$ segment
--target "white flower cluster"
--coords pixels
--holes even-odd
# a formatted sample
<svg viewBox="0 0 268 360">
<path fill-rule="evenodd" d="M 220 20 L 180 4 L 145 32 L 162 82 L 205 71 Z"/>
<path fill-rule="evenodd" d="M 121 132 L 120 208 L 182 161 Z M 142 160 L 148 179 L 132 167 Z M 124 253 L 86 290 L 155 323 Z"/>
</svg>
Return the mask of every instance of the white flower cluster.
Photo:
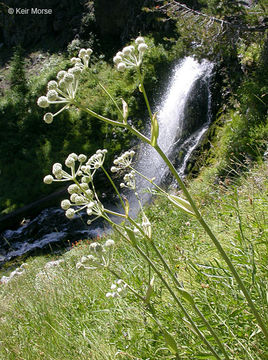
<svg viewBox="0 0 268 360">
<path fill-rule="evenodd" d="M 133 158 L 133 157 L 135 154 L 135 153 L 132 149 L 131 151 L 127 151 L 113 161 L 114 165 L 117 165 L 111 167 L 111 172 L 115 172 L 114 173 L 127 168 L 131 165 Z"/>
<path fill-rule="evenodd" d="M 89 59 L 92 51 L 89 47 L 89 49 L 81 49 L 79 53 L 78 58 L 72 58 L 71 62 L 74 66 L 66 71 L 62 70 L 58 72 L 57 77 L 57 81 L 53 80 L 48 82 L 47 87 L 47 92 L 46 96 L 42 96 L 38 98 L 37 103 L 39 107 L 45 108 L 52 104 L 65 104 L 57 113 L 53 114 L 50 112 L 46 113 L 43 118 L 45 122 L 49 124 L 53 122 L 53 118 L 65 109 L 71 104 L 74 99 L 76 95 L 79 83 L 79 78 L 84 68 L 88 67 Z"/>
<path fill-rule="evenodd" d="M 122 179 L 126 182 L 124 183 L 120 183 L 120 187 L 123 188 L 128 188 L 132 190 L 134 190 L 136 189 L 136 185 L 135 172 L 133 169 L 130 173 L 125 174 L 124 178 Z"/>
<path fill-rule="evenodd" d="M 102 266 L 106 267 L 109 266 L 111 256 L 111 252 L 113 248 L 115 243 L 112 239 L 108 239 L 103 245 L 97 242 L 94 242 L 90 244 L 89 248 L 90 254 L 82 257 L 80 261 L 76 264 L 76 268 L 79 269 L 91 269 L 89 270 L 95 269 Z"/>
<path fill-rule="evenodd" d="M 117 68 L 117 70 L 123 72 L 126 68 L 139 67 L 141 65 L 144 53 L 148 47 L 145 42 L 143 37 L 138 37 L 135 41 L 135 46 L 131 45 L 123 48 L 121 52 L 120 50 L 113 59 L 113 61 L 115 64 Z"/>
<path fill-rule="evenodd" d="M 97 152 L 87 160 L 87 157 L 83 154 L 78 155 L 73 153 L 68 156 L 65 162 L 66 167 L 71 169 L 71 174 L 62 169 L 62 164 L 58 163 L 55 163 L 52 168 L 52 172 L 54 176 L 48 175 L 44 177 L 44 183 L 50 184 L 54 181 L 73 181 L 75 182 L 68 187 L 68 192 L 70 195 L 70 199 L 66 199 L 61 202 L 61 206 L 65 213 L 66 217 L 73 218 L 76 213 L 84 209 L 86 210 L 89 216 L 93 215 L 97 218 L 88 221 L 88 225 L 94 220 L 102 215 L 103 211 L 103 206 L 95 197 L 94 191 L 91 190 L 89 186 L 93 179 L 96 170 L 103 165 L 107 151 L 106 148 L 102 150 L 97 150 Z M 80 163 L 79 164 L 76 170 L 76 162 Z"/>
<path fill-rule="evenodd" d="M 112 292 L 105 293 L 107 298 L 111 297 L 113 298 L 121 296 L 125 294 L 127 290 L 127 285 L 122 279 L 118 279 L 115 284 L 112 284 L 111 287 Z"/>
</svg>

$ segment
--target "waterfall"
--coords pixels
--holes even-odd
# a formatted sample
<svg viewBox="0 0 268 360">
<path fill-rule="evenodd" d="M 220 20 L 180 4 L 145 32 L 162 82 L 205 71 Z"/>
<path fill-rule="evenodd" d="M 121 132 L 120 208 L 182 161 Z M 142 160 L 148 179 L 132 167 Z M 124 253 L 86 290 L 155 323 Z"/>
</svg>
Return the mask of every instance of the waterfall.
<svg viewBox="0 0 268 360">
<path fill-rule="evenodd" d="M 159 130 L 158 145 L 172 161 L 180 175 L 183 176 L 189 159 L 193 151 L 206 131 L 211 120 L 211 111 L 210 113 L 211 98 L 209 88 L 209 82 L 213 67 L 211 63 L 205 60 L 199 63 L 191 57 L 186 57 L 174 68 L 166 94 L 156 108 Z M 147 144 L 143 144 L 140 149 L 137 162 L 135 166 L 137 170 L 145 175 L 149 178 L 154 178 L 157 184 L 161 183 L 167 174 L 167 166 L 158 154 L 155 149 Z M 189 107 L 194 106 L 193 102 L 200 102 L 198 96 L 200 94 L 205 105 L 202 116 L 198 116 L 189 123 Z M 137 187 L 148 187 L 149 183 L 140 178 L 137 183 Z M 147 136 L 150 136 L 150 126 L 147 131 Z M 199 90 L 199 94 L 195 93 Z M 178 156 L 181 152 L 182 156 Z"/>
<path fill-rule="evenodd" d="M 211 119 L 209 81 L 213 66 L 210 62 L 205 60 L 199 63 L 190 57 L 186 57 L 174 68 L 166 94 L 155 109 L 159 125 L 159 133 L 158 144 L 173 163 L 180 174 L 184 175 L 188 160 L 208 127 Z M 103 223 L 96 221 L 89 228 L 86 224 L 86 218 L 82 221 L 77 217 L 71 221 L 65 217 L 63 209 L 44 209 L 36 218 L 15 230 L 7 230 L 0 234 L 0 264 L 17 256 L 39 249 L 50 248 L 59 244 L 67 246 L 69 239 L 73 240 L 93 238 L 108 230 L 103 228 Z M 155 183 L 160 184 L 164 179 L 168 172 L 165 164 L 157 153 L 154 148 L 146 144 L 141 144 L 136 163 L 135 168 L 149 178 L 155 178 Z M 134 196 L 128 195 L 133 215 L 138 212 L 138 206 Z M 138 177 L 137 182 L 137 189 L 147 188 L 149 183 Z M 147 201 L 150 194 L 143 194 L 143 201 Z M 147 137 L 150 133 L 150 125 L 148 125 Z"/>
</svg>

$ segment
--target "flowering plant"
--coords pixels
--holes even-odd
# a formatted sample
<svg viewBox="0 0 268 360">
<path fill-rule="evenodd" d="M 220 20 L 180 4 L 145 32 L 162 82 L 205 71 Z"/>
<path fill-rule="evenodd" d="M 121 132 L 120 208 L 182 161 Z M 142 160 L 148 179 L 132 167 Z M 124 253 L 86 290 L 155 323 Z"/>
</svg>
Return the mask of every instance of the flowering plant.
<svg viewBox="0 0 268 360">
<path fill-rule="evenodd" d="M 120 121 L 113 120 L 96 113 L 78 102 L 76 98 L 80 75 L 88 65 L 92 49 L 81 49 L 77 58 L 70 60 L 74 66 L 67 71 L 60 71 L 57 76 L 57 81 L 49 81 L 48 86 L 48 94 L 38 99 L 38 105 L 44 108 L 56 103 L 64 105 L 56 114 L 46 113 L 44 117 L 44 122 L 51 123 L 58 113 L 73 106 L 108 124 L 118 127 L 124 128 L 154 148 L 165 162 L 184 194 L 185 198 L 170 194 L 135 169 L 131 164 L 135 154 L 133 150 L 127 151 L 114 160 L 111 172 L 121 174 L 123 170 L 128 171 L 124 176 L 120 187 L 134 191 L 140 205 L 142 219 L 141 223 L 131 217 L 129 209 L 130 205 L 127 199 L 123 198 L 104 166 L 105 157 L 107 150 L 99 150 L 89 158 L 83 154 L 78 155 L 73 153 L 67 157 L 65 164 L 69 171 L 64 170 L 61 163 L 53 164 L 52 175 L 45 176 L 44 182 L 49 184 L 55 181 L 71 181 L 72 183 L 68 188 L 69 198 L 62 201 L 61 206 L 66 212 L 66 217 L 71 218 L 80 211 L 85 210 L 90 217 L 89 224 L 97 218 L 101 217 L 108 221 L 116 232 L 118 232 L 123 240 L 132 245 L 139 255 L 147 262 L 149 267 L 146 293 L 143 295 L 124 281 L 112 266 L 112 250 L 114 243 L 110 238 L 103 246 L 97 242 L 90 245 L 89 254 L 84 256 L 77 264 L 77 269 L 90 269 L 105 268 L 117 278 L 117 282 L 111 286 L 112 292 L 107 293 L 106 297 L 117 297 L 124 293 L 127 289 L 140 299 L 144 307 L 149 313 L 161 330 L 167 345 L 179 360 L 179 352 L 176 341 L 172 335 L 163 327 L 157 318 L 151 300 L 154 290 L 154 277 L 157 276 L 168 291 L 194 333 L 205 345 L 216 359 L 230 359 L 225 345 L 199 309 L 192 295 L 185 290 L 154 242 L 153 230 L 150 221 L 146 216 L 141 203 L 139 193 L 140 189 L 136 189 L 136 177 L 141 176 L 153 185 L 157 193 L 167 198 L 171 204 L 190 215 L 196 217 L 210 238 L 236 280 L 249 306 L 265 336 L 268 340 L 268 333 L 265 325 L 256 308 L 251 296 L 226 252 L 203 218 L 188 190 L 173 165 L 157 143 L 159 132 L 157 115 L 152 113 L 143 83 L 142 68 L 142 61 L 148 47 L 143 38 L 138 36 L 133 45 L 127 46 L 117 53 L 113 60 L 118 71 L 122 72 L 130 68 L 136 69 L 139 81 L 139 89 L 143 94 L 151 122 L 151 136 L 147 137 L 136 129 L 128 120 L 128 104 L 122 99 L 122 110 L 113 99 L 120 116 Z M 103 171 L 114 188 L 121 203 L 123 213 L 112 211 L 104 207 L 98 197 L 94 184 L 94 175 L 99 168 Z M 207 337 L 197 325 L 192 312 L 200 319 L 211 336 Z M 123 222 L 119 224 L 111 219 L 111 215 L 119 217 Z M 154 261 L 149 255 L 152 250 L 158 258 L 159 262 Z"/>
</svg>

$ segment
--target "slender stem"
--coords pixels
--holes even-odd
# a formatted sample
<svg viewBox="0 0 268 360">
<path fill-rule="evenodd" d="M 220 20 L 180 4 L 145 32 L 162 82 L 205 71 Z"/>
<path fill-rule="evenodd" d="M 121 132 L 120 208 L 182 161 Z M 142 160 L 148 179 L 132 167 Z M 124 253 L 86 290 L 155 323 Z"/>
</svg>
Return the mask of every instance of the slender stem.
<svg viewBox="0 0 268 360">
<path fill-rule="evenodd" d="M 169 266 L 164 258 L 161 253 L 155 245 L 151 238 L 150 240 L 148 237 L 140 226 L 136 224 L 134 220 L 133 219 L 129 217 L 129 221 L 139 229 L 142 233 L 143 237 L 145 237 L 148 241 L 160 259 L 162 263 L 174 282 L 176 286 L 180 288 L 181 286 L 178 280 L 174 275 Z M 214 330 L 205 318 L 204 316 L 195 304 L 191 304 L 191 305 L 194 310 L 204 323 L 216 341 L 222 351 L 224 355 L 226 360 L 230 359 L 222 343 Z"/>
<path fill-rule="evenodd" d="M 78 108 L 86 112 L 92 116 L 99 119 L 100 120 L 105 122 L 114 126 L 124 127 L 126 126 L 124 123 L 112 120 L 103 116 L 98 114 L 92 110 L 82 105 L 75 101 L 72 101 L 72 104 Z"/>
<path fill-rule="evenodd" d="M 161 187 L 160 188 L 157 184 L 156 185 L 152 179 L 150 179 L 141 173 L 137 170 L 135 169 L 131 166 L 129 166 L 130 169 L 134 171 L 140 176 L 150 183 L 156 187 L 159 191 L 167 196 L 168 195 Z"/>
<path fill-rule="evenodd" d="M 112 215 L 126 219 L 126 215 L 118 213 L 108 209 L 104 208 L 104 211 L 109 214 Z"/>
<path fill-rule="evenodd" d="M 194 212 L 199 222 L 211 239 L 232 273 L 245 297 L 258 323 L 264 334 L 267 341 L 268 341 L 268 331 L 252 300 L 250 295 L 243 282 L 231 261 L 221 245 L 203 218 L 198 210 L 196 205 L 182 180 L 174 167 L 167 157 L 158 145 L 153 146 L 165 162 L 174 176 L 182 190 L 187 199 L 191 205 Z M 97 118 L 109 124 L 121 127 L 125 127 L 131 132 L 142 140 L 149 144 L 150 144 L 150 140 L 142 134 L 137 130 L 128 124 L 126 124 L 116 121 L 114 121 L 98 114 L 73 100 L 72 104 L 84 111 L 88 113 L 92 116 Z M 141 83 L 140 85 L 141 87 L 150 117 L 152 120 L 152 114 L 147 96 L 143 85 L 142 78 L 140 71 L 139 70 L 139 75 Z"/>
<path fill-rule="evenodd" d="M 229 357 L 222 343 L 214 330 L 204 316 L 197 306 L 195 304 L 191 304 L 192 307 L 197 314 L 202 320 L 216 341 L 218 345 L 222 351 L 225 357 L 225 359 L 229 359 Z M 166 270 L 167 270 L 175 284 L 177 286 L 180 288 L 181 286 L 178 280 L 174 275 L 169 266 L 166 262 L 160 251 L 158 250 L 153 241 L 150 241 L 151 245 L 160 259 Z"/>
<path fill-rule="evenodd" d="M 120 194 L 120 193 L 117 188 L 114 182 L 108 173 L 102 165 L 101 167 L 102 169 L 109 180 L 118 196 L 122 206 L 125 211 L 125 205 L 123 200 Z"/>
<path fill-rule="evenodd" d="M 198 220 L 202 226 L 213 242 L 221 256 L 224 260 L 228 266 L 244 295 L 255 317 L 265 336 L 268 342 L 268 332 L 265 325 L 254 304 L 248 291 L 230 259 L 223 248 L 220 243 L 211 230 L 201 215 L 191 196 L 182 180 L 178 174 L 172 163 L 171 163 L 167 157 L 163 152 L 157 144 L 155 147 L 156 150 L 163 159 L 169 168 L 171 172 L 174 176 L 181 188 L 184 194 L 191 205 L 194 212 Z"/>
<path fill-rule="evenodd" d="M 143 251 L 140 247 L 136 245 L 135 247 L 142 257 L 149 263 L 160 279 L 171 295 L 186 317 L 188 321 L 189 321 L 200 338 L 206 345 L 214 355 L 217 359 L 221 359 L 216 352 L 212 346 L 207 340 L 205 336 L 203 334 L 198 328 L 194 321 L 183 305 L 179 299 L 173 291 L 167 282 L 163 277 L 160 271 L 156 268 L 154 264 L 151 260 Z"/>
<path fill-rule="evenodd" d="M 203 334 L 198 328 L 196 324 L 181 302 L 176 295 L 162 275 L 160 271 L 157 269 L 155 265 L 149 257 L 143 251 L 138 245 L 133 245 L 135 248 L 146 261 L 150 264 L 152 268 L 158 276 L 177 304 L 181 309 L 183 313 L 194 329 L 194 330 L 198 335 L 204 344 L 207 346 L 217 359 L 221 360 L 221 359 Z M 117 224 L 114 223 L 114 228 L 123 238 L 129 242 L 128 238 L 118 229 Z"/>
<path fill-rule="evenodd" d="M 127 128 L 127 129 L 142 140 L 149 144 L 150 144 L 150 139 L 149 139 L 132 126 L 129 125 L 122 122 L 112 120 L 103 116 L 98 114 L 92 110 L 73 100 L 72 103 L 75 106 L 81 110 L 82 110 L 86 112 L 90 115 L 94 117 L 111 125 L 121 127 Z"/>
<path fill-rule="evenodd" d="M 145 101 L 148 111 L 151 121 L 153 116 L 151 109 L 148 99 L 144 86 L 142 77 L 139 67 L 138 70 L 138 75 L 140 82 L 140 88 L 143 94 Z"/>
<path fill-rule="evenodd" d="M 115 100 L 112 96 L 100 82 L 98 84 L 107 95 L 112 101 L 116 107 L 123 121 L 124 117 L 123 114 L 121 110 Z"/>
</svg>

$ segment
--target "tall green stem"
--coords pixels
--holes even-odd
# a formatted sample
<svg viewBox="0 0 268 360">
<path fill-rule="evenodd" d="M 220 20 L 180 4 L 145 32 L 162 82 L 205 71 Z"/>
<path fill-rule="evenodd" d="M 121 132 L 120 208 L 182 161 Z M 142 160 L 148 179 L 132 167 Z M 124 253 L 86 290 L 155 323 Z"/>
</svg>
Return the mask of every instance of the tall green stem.
<svg viewBox="0 0 268 360">
<path fill-rule="evenodd" d="M 192 326 L 195 332 L 200 338 L 204 344 L 208 347 L 215 357 L 219 360 L 221 360 L 221 359 L 212 346 L 207 340 L 205 336 L 203 334 L 199 329 L 194 321 L 179 299 L 174 292 L 160 272 L 152 261 L 141 248 L 137 245 L 133 245 L 143 258 L 147 261 L 158 276 L 177 304 L 180 308 L 187 319 Z M 128 238 L 121 232 L 117 226 L 117 224 L 113 223 L 113 228 L 128 242 L 129 242 Z"/>
<path fill-rule="evenodd" d="M 162 263 L 164 267 L 168 273 L 171 277 L 173 281 L 178 288 L 182 288 L 178 280 L 171 270 L 169 266 L 164 258 L 161 253 L 155 245 L 153 241 L 154 240 L 149 239 L 142 229 L 133 219 L 129 217 L 129 221 L 140 230 L 142 234 L 145 239 L 147 245 L 147 241 L 150 244 Z M 192 308 L 201 319 L 216 341 L 219 347 L 222 351 L 224 355 L 226 360 L 229 360 L 229 357 L 224 347 L 224 346 L 218 337 L 216 333 L 204 316 L 198 308 L 194 303 L 191 303 Z"/>
<path fill-rule="evenodd" d="M 236 270 L 230 259 L 217 239 L 201 215 L 191 196 L 182 180 L 173 165 L 158 145 L 153 146 L 165 162 L 177 181 L 185 196 L 191 205 L 194 212 L 199 222 L 209 236 L 216 247 L 221 256 L 225 261 L 237 282 L 247 301 L 249 306 L 257 321 L 264 334 L 268 343 L 268 331 L 252 300 L 250 295 L 243 282 Z M 122 127 L 127 129 L 142 140 L 149 144 L 150 144 L 150 140 L 133 127 L 128 124 L 122 122 L 114 121 L 98 114 L 84 106 L 83 106 L 75 101 L 73 101 L 73 105 L 74 105 L 92 116 L 97 118 L 111 125 Z M 140 88 L 143 93 L 147 108 L 151 119 L 152 119 L 152 114 L 147 96 L 144 87 L 140 70 L 139 72 L 140 84 Z"/>
<path fill-rule="evenodd" d="M 268 342 L 268 332 L 265 325 L 256 308 L 252 300 L 250 295 L 243 282 L 236 270 L 233 264 L 223 248 L 218 240 L 213 233 L 210 228 L 205 221 L 199 211 L 186 187 L 173 165 L 166 156 L 157 144 L 155 148 L 159 154 L 165 162 L 174 176 L 182 190 L 187 199 L 191 205 L 194 212 L 199 222 L 202 226 L 213 242 L 221 256 L 225 261 L 237 282 L 247 301 L 249 306 L 251 309 L 257 321 L 265 336 Z"/>
</svg>

